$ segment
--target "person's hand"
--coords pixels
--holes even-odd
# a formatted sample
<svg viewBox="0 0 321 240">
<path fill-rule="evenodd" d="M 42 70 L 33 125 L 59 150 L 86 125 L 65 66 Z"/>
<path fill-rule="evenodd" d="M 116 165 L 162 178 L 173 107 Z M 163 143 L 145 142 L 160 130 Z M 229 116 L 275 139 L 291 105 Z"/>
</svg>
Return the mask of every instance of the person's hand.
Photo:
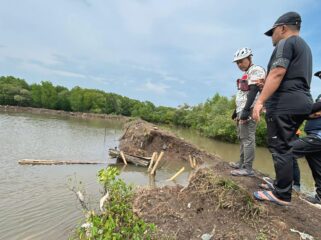
<svg viewBox="0 0 321 240">
<path fill-rule="evenodd" d="M 317 118 L 321 117 L 321 111 L 317 112 L 314 113 L 309 115 L 309 118 Z"/>
<path fill-rule="evenodd" d="M 265 79 L 262 79 L 258 81 L 256 85 L 259 87 L 260 91 L 263 89 L 265 81 L 263 80 Z"/>
<path fill-rule="evenodd" d="M 250 116 L 250 111 L 248 110 L 243 109 L 240 117 L 240 120 L 248 120 Z"/>
<path fill-rule="evenodd" d="M 257 122 L 261 121 L 260 120 L 260 114 L 263 108 L 263 104 L 262 102 L 258 100 L 255 105 L 253 109 L 252 118 Z"/>
<path fill-rule="evenodd" d="M 239 124 L 246 124 L 250 119 L 251 121 L 251 117 L 247 118 L 249 119 L 243 120 L 239 120 Z"/>
<path fill-rule="evenodd" d="M 265 82 L 265 80 L 264 79 L 260 79 L 258 80 L 254 80 L 253 82 L 258 86 L 260 91 L 263 89 Z"/>
</svg>

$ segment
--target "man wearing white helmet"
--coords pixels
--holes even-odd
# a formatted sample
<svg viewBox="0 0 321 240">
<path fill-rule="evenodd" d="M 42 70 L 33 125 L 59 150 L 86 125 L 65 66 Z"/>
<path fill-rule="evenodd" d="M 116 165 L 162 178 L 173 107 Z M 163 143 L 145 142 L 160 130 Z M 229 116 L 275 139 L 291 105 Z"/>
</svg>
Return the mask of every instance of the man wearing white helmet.
<svg viewBox="0 0 321 240">
<path fill-rule="evenodd" d="M 252 51 L 248 48 L 241 48 L 235 52 L 233 61 L 243 73 L 242 77 L 237 81 L 236 108 L 231 118 L 237 122 L 238 137 L 240 142 L 240 158 L 238 162 L 234 163 L 230 163 L 230 166 L 237 169 L 231 171 L 231 174 L 235 176 L 255 176 L 252 167 L 255 156 L 255 140 L 256 122 L 251 119 L 251 113 L 256 99 L 259 93 L 258 83 L 264 82 L 265 76 L 265 71 L 263 68 L 252 63 Z"/>
</svg>

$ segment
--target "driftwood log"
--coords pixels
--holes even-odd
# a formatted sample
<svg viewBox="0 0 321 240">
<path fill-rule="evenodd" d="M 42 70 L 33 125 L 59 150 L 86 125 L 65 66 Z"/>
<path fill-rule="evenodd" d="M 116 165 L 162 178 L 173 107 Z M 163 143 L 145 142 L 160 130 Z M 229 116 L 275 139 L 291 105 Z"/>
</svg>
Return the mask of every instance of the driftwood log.
<svg viewBox="0 0 321 240">
<path fill-rule="evenodd" d="M 127 162 L 130 163 L 134 164 L 138 166 L 148 167 L 149 163 L 150 163 L 151 159 L 150 157 L 143 157 L 130 155 L 123 152 L 123 154 Z M 109 149 L 109 154 L 112 158 L 116 158 L 121 161 L 123 161 L 123 159 L 121 156 L 121 152 L 115 149 Z"/>
<path fill-rule="evenodd" d="M 102 162 L 84 161 L 74 161 L 56 160 L 44 160 L 26 159 L 23 159 L 18 161 L 18 163 L 22 165 L 56 165 L 73 164 L 103 164 L 107 162 Z"/>
</svg>

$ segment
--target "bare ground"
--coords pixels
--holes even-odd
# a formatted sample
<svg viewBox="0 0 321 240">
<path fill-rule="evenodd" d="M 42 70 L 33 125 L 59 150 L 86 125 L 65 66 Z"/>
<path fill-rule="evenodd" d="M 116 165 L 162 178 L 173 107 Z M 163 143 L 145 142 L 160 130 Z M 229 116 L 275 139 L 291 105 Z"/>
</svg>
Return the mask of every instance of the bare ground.
<svg viewBox="0 0 321 240">
<path fill-rule="evenodd" d="M 299 199 L 298 195 L 293 196 L 292 205 L 287 207 L 257 201 L 253 199 L 252 192 L 258 190 L 258 184 L 262 182 L 262 174 L 258 172 L 255 177 L 233 177 L 229 174 L 231 170 L 227 163 L 218 157 L 207 153 L 188 143 L 172 134 L 144 121 L 134 121 L 126 124 L 124 135 L 121 139 L 120 146 L 121 150 L 136 155 L 149 156 L 155 151 L 164 150 L 164 161 L 188 161 L 188 155 L 194 155 L 200 164 L 205 161 L 212 163 L 210 167 L 204 167 L 200 165 L 193 172 L 186 187 L 177 185 L 173 187 L 167 186 L 160 188 L 138 189 L 133 204 L 133 208 L 136 214 L 148 222 L 156 224 L 158 231 L 154 239 L 202 239 L 206 234 L 213 235 L 212 239 L 301 239 L 298 233 L 294 233 L 289 229 L 294 229 L 308 234 L 317 239 L 321 239 L 321 210 L 311 206 Z"/>
</svg>

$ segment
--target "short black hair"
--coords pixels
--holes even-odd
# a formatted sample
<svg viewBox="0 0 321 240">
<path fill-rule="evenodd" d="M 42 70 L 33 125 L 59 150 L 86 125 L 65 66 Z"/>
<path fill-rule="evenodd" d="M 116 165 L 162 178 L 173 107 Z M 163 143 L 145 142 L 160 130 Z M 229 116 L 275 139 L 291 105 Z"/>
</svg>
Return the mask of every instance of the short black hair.
<svg viewBox="0 0 321 240">
<path fill-rule="evenodd" d="M 285 25 L 293 31 L 300 31 L 301 27 L 301 24 L 296 24 L 298 25 Z"/>
</svg>

